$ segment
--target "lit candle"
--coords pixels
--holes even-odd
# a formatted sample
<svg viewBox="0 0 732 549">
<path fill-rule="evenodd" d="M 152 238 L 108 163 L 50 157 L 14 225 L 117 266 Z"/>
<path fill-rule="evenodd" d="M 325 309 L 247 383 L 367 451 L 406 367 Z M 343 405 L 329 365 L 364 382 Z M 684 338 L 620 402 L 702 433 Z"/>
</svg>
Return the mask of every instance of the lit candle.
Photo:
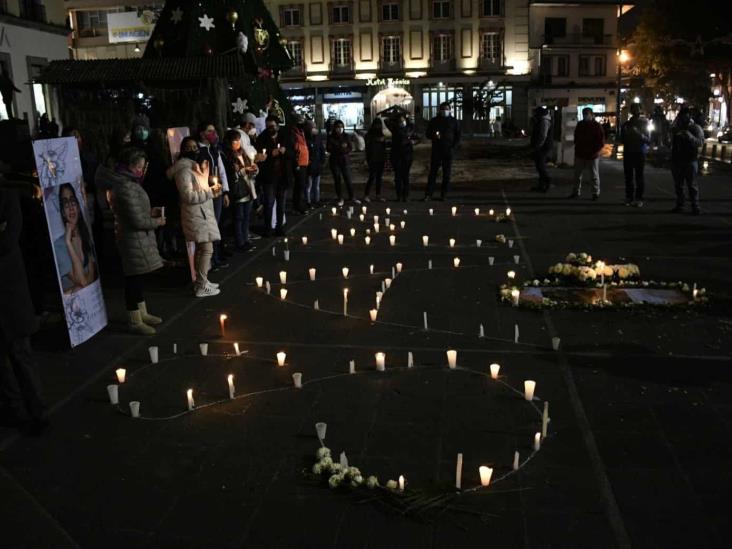
<svg viewBox="0 0 732 549">
<path fill-rule="evenodd" d="M 541 432 L 542 438 L 546 438 L 547 434 L 549 418 L 549 402 L 545 400 L 544 404 L 542 418 L 542 430 Z"/>
<path fill-rule="evenodd" d="M 485 333 L 483 324 L 481 323 L 479 326 L 479 332 L 478 337 L 481 338 L 485 338 Z"/>
<path fill-rule="evenodd" d="M 462 478 L 463 460 L 463 454 L 458 452 L 456 462 L 456 468 L 455 485 L 457 489 L 461 489 Z"/>
<path fill-rule="evenodd" d="M 377 233 L 379 232 L 380 227 L 379 223 L 374 223 L 373 228 L 374 228 L 374 232 Z"/>
<path fill-rule="evenodd" d="M 331 234 L 332 239 L 335 240 L 337 239 L 337 229 L 333 228 L 332 228 L 330 232 Z"/>
<path fill-rule="evenodd" d="M 362 223 L 365 219 L 365 216 L 362 214 L 359 215 L 359 219 Z"/>
<path fill-rule="evenodd" d="M 454 248 L 456 241 L 454 238 L 450 238 L 449 241 L 449 246 Z"/>
<path fill-rule="evenodd" d="M 286 357 L 286 353 L 283 351 L 281 351 L 276 353 L 276 357 L 278 366 L 284 366 L 285 364 Z"/>
<path fill-rule="evenodd" d="M 303 245 L 307 245 L 308 241 L 308 237 L 306 236 L 302 236 L 302 243 Z"/>
<path fill-rule="evenodd" d="M 490 370 L 491 378 L 495 380 L 497 380 L 499 376 L 500 369 L 500 365 L 497 363 L 492 363 L 490 366 Z"/>
<path fill-rule="evenodd" d="M 156 346 L 150 346 L 148 349 L 151 363 L 154 364 L 158 363 L 159 359 L 159 348 Z"/>
<path fill-rule="evenodd" d="M 536 386 L 536 382 L 533 380 L 524 380 L 524 397 L 526 401 L 532 401 L 534 397 L 534 394 Z"/>
<path fill-rule="evenodd" d="M 227 377 L 228 388 L 229 392 L 229 396 L 230 400 L 235 398 L 235 393 L 234 378 L 233 374 L 229 374 Z"/>
<path fill-rule="evenodd" d="M 397 262 L 396 265 L 396 270 L 397 274 L 399 274 L 401 273 L 403 268 L 403 264 L 401 262 Z"/>
<path fill-rule="evenodd" d="M 378 310 L 376 309 L 371 309 L 369 312 L 371 321 L 374 322 L 375 322 L 377 318 Z"/>
<path fill-rule="evenodd" d="M 482 486 L 486 487 L 490 484 L 491 476 L 492 478 L 493 469 L 489 467 L 485 466 L 479 467 L 479 472 Z"/>
<path fill-rule="evenodd" d="M 460 259 L 459 257 L 455 257 L 453 260 L 453 263 L 455 268 L 459 267 L 460 263 Z"/>
<path fill-rule="evenodd" d="M 505 213 L 508 218 L 510 216 L 512 211 L 510 207 L 508 208 L 506 208 Z"/>
<path fill-rule="evenodd" d="M 457 207 L 455 206 L 454 205 L 451 209 L 452 216 L 455 216 L 457 212 Z"/>
<path fill-rule="evenodd" d="M 431 207 L 428 211 L 430 216 L 432 216 L 434 213 L 434 211 Z"/>
<path fill-rule="evenodd" d="M 412 368 L 414 365 L 414 361 L 413 354 L 410 350 L 408 353 L 407 362 L 407 366 L 408 368 Z"/>
<path fill-rule="evenodd" d="M 489 215 L 492 216 L 494 215 L 494 211 L 493 209 L 489 209 Z"/>
<path fill-rule="evenodd" d="M 482 240 L 480 239 L 476 239 L 476 247 L 481 247 L 482 245 Z"/>
<path fill-rule="evenodd" d="M 392 279 L 391 278 L 387 278 L 385 279 L 384 280 L 384 286 L 385 290 L 390 288 L 390 287 L 392 283 Z"/>
<path fill-rule="evenodd" d="M 404 209 L 403 212 L 404 215 L 408 215 L 408 210 L 406 209 Z"/>
<path fill-rule="evenodd" d="M 118 368 L 115 372 L 116 374 L 117 380 L 119 384 L 123 384 L 125 382 L 126 378 L 126 369 L 122 368 Z"/>
<path fill-rule="evenodd" d="M 238 342 L 233 343 L 233 344 L 234 351 L 236 356 L 240 356 L 240 348 Z"/>
<path fill-rule="evenodd" d="M 406 225 L 406 221 L 402 220 L 401 222 L 400 220 L 400 225 L 401 229 L 404 229 Z"/>
<path fill-rule="evenodd" d="M 383 292 L 378 292 L 377 290 L 376 295 L 376 307 L 377 309 L 380 307 L 380 303 L 383 297 Z"/>
<path fill-rule="evenodd" d="M 363 214 L 366 214 L 367 212 L 367 206 L 362 206 L 362 208 L 361 209 Z"/>
<path fill-rule="evenodd" d="M 302 388 L 302 373 L 298 372 L 292 374 L 293 381 L 295 388 L 300 389 Z"/>
<path fill-rule="evenodd" d="M 373 219 L 374 224 L 378 224 L 379 222 L 379 216 L 374 214 Z"/>
<path fill-rule="evenodd" d="M 390 246 L 395 246 L 396 242 L 396 237 L 395 235 L 391 235 L 390 234 L 389 239 Z"/>
<path fill-rule="evenodd" d="M 424 235 L 423 237 L 422 235 L 422 242 L 424 247 L 427 247 L 429 243 L 429 237 L 428 235 Z"/>
<path fill-rule="evenodd" d="M 405 477 L 402 475 L 400 475 L 398 481 L 399 491 L 402 492 L 404 491 L 405 487 Z"/>
<path fill-rule="evenodd" d="M 512 280 L 515 279 L 516 274 L 515 271 L 508 271 L 507 274 L 508 279 Z"/>
<path fill-rule="evenodd" d="M 356 372 L 356 365 L 354 360 L 350 360 L 349 363 L 349 374 L 355 374 Z"/>
<path fill-rule="evenodd" d="M 387 216 L 390 215 L 391 211 L 391 208 L 387 207 L 385 210 L 385 212 Z"/>
<path fill-rule="evenodd" d="M 449 350 L 445 353 L 447 354 L 448 365 L 450 369 L 455 369 L 457 365 L 457 351 L 455 350 Z"/>
<path fill-rule="evenodd" d="M 344 289 L 343 290 L 343 316 L 347 316 L 348 296 L 348 291 L 350 291 L 346 288 Z"/>
<path fill-rule="evenodd" d="M 512 305 L 517 308 L 519 305 L 520 291 L 516 288 L 515 288 L 511 290 Z"/>
<path fill-rule="evenodd" d="M 385 371 L 385 353 L 381 352 L 377 352 L 375 355 L 376 367 L 377 371 Z"/>
<path fill-rule="evenodd" d="M 225 323 L 228 318 L 227 314 L 222 314 L 219 316 L 220 328 L 222 336 L 225 336 Z"/>
<path fill-rule="evenodd" d="M 480 215 L 480 210 L 479 208 L 475 208 L 474 211 L 475 215 L 478 216 Z"/>
<path fill-rule="evenodd" d="M 344 241 L 344 235 L 342 234 L 338 234 L 337 236 L 337 240 L 339 245 L 342 245 Z"/>
<path fill-rule="evenodd" d="M 195 402 L 193 396 L 193 391 L 192 389 L 188 389 L 186 393 L 187 397 L 188 410 L 190 411 L 194 409 L 195 407 Z"/>
<path fill-rule="evenodd" d="M 349 268 L 347 267 L 343 267 L 342 270 L 342 274 L 345 280 L 346 278 L 347 280 L 349 272 Z"/>
<path fill-rule="evenodd" d="M 534 438 L 533 449 L 536 451 L 540 450 L 541 444 L 541 433 L 537 432 L 536 434 L 535 432 Z"/>
<path fill-rule="evenodd" d="M 312 267 L 308 270 L 310 282 L 311 281 L 315 281 L 316 277 L 316 268 Z"/>
<path fill-rule="evenodd" d="M 350 235 L 351 237 L 355 237 L 356 233 L 356 229 L 354 228 L 350 228 Z"/>
<path fill-rule="evenodd" d="M 518 470 L 519 468 L 519 452 L 515 450 L 514 455 L 512 467 L 514 471 Z"/>
<path fill-rule="evenodd" d="M 255 281 L 258 288 L 262 288 L 263 286 L 264 281 L 263 277 L 259 276 L 255 278 Z"/>
<path fill-rule="evenodd" d="M 369 267 L 369 271 L 372 276 L 374 273 L 374 266 L 372 263 Z"/>
<path fill-rule="evenodd" d="M 370 245 L 371 241 L 371 237 L 367 235 L 364 239 L 365 245 Z"/>
<path fill-rule="evenodd" d="M 265 282 L 266 292 L 269 296 L 271 292 L 271 285 L 269 281 L 267 281 Z"/>
<path fill-rule="evenodd" d="M 604 285 L 604 273 L 605 263 L 602 261 L 598 261 L 596 264 L 597 269 L 600 273 L 601 279 L 601 285 Z"/>
<path fill-rule="evenodd" d="M 208 343 L 200 343 L 199 345 L 199 349 L 202 356 L 207 356 L 208 352 Z"/>
<path fill-rule="evenodd" d="M 281 300 L 285 300 L 288 292 L 289 291 L 285 288 L 281 288 L 280 291 L 280 296 Z"/>
<path fill-rule="evenodd" d="M 336 207 L 332 207 L 331 210 L 333 216 L 335 216 L 337 213 L 337 209 Z"/>
<path fill-rule="evenodd" d="M 389 230 L 393 232 L 394 230 L 395 232 L 396 226 L 394 224 L 390 224 L 389 226 Z"/>
</svg>

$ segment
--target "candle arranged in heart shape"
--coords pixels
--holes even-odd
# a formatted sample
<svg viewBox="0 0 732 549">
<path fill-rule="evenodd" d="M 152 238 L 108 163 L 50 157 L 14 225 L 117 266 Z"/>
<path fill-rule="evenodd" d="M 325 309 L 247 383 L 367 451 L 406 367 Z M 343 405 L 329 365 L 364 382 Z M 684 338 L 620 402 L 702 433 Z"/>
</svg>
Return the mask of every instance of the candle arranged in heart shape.
<svg viewBox="0 0 732 549">
<path fill-rule="evenodd" d="M 332 228 L 330 232 L 331 232 L 331 236 L 333 240 L 336 240 L 337 236 L 337 229 L 333 228 Z"/>
<path fill-rule="evenodd" d="M 339 245 L 342 245 L 344 241 L 344 235 L 342 234 L 338 234 L 337 236 L 337 240 Z"/>
<path fill-rule="evenodd" d="M 371 237 L 367 235 L 364 239 L 365 245 L 370 245 L 371 241 Z"/>
<path fill-rule="evenodd" d="M 356 233 L 356 232 L 355 228 L 350 228 L 349 232 L 351 237 L 355 237 Z"/>
<path fill-rule="evenodd" d="M 281 300 L 285 300 L 287 295 L 288 291 L 286 288 L 282 288 L 281 290 L 280 288 L 280 294 Z"/>
<path fill-rule="evenodd" d="M 280 283 L 284 285 L 285 284 L 286 284 L 287 279 L 287 275 L 286 271 L 280 271 L 279 273 Z"/>
<path fill-rule="evenodd" d="M 264 281 L 263 277 L 259 276 L 255 278 L 255 281 L 258 288 L 262 288 L 263 286 Z"/>
<path fill-rule="evenodd" d="M 500 369 L 500 365 L 496 363 L 494 363 L 490 365 L 490 369 L 491 377 L 492 379 L 497 380 L 499 376 Z"/>
<path fill-rule="evenodd" d="M 115 370 L 116 377 L 119 384 L 123 384 L 125 382 L 126 378 L 126 369 L 122 368 L 119 368 Z"/>
<path fill-rule="evenodd" d="M 396 242 L 396 237 L 395 235 L 391 235 L 390 234 L 389 239 L 390 246 L 395 246 Z"/>
<path fill-rule="evenodd" d="M 449 246 L 454 248 L 456 241 L 454 238 L 450 238 L 449 241 Z"/>
<path fill-rule="evenodd" d="M 524 397 L 526 401 L 533 401 L 536 385 L 536 381 L 532 380 L 524 380 L 524 388 L 525 390 Z"/>
<path fill-rule="evenodd" d="M 286 353 L 283 351 L 281 351 L 276 353 L 276 357 L 278 366 L 284 366 L 285 364 L 286 357 Z"/>
</svg>

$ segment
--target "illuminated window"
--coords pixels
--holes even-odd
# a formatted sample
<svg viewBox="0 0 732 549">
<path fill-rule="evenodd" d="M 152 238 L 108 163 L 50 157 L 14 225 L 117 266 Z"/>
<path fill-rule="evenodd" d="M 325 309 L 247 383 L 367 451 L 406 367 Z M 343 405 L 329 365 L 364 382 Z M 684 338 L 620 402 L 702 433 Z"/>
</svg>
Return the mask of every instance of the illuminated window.
<svg viewBox="0 0 732 549">
<path fill-rule="evenodd" d="M 401 45 L 400 37 L 396 36 L 390 36 L 382 38 L 382 43 L 383 61 L 387 64 L 396 64 L 401 62 Z"/>
<path fill-rule="evenodd" d="M 293 61 L 295 68 L 302 67 L 303 63 L 303 49 L 301 41 L 288 41 L 287 48 Z"/>
<path fill-rule="evenodd" d="M 334 64 L 339 67 L 350 66 L 351 62 L 351 39 L 336 39 L 334 42 Z"/>
<path fill-rule="evenodd" d="M 452 39 L 451 35 L 445 34 L 439 34 L 434 36 L 433 47 L 433 53 L 435 61 L 440 62 L 448 61 L 452 59 Z"/>
</svg>

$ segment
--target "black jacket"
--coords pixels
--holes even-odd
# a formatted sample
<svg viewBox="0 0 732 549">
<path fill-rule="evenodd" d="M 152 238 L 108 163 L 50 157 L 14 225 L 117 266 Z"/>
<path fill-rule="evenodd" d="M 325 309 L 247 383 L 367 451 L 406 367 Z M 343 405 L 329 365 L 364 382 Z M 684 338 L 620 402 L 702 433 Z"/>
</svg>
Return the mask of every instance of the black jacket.
<svg viewBox="0 0 732 549">
<path fill-rule="evenodd" d="M 306 141 L 308 146 L 309 156 L 309 163 L 307 171 L 308 175 L 315 176 L 320 175 L 322 171 L 322 167 L 326 159 L 326 152 L 324 139 L 321 134 L 313 135 L 306 135 Z"/>
<path fill-rule="evenodd" d="M 349 163 L 349 157 L 352 147 L 349 136 L 344 131 L 341 135 L 338 134 L 332 131 L 328 136 L 327 141 L 327 150 L 330 154 L 330 163 L 332 164 L 345 165 Z"/>
<path fill-rule="evenodd" d="M 426 133 L 426 137 L 432 140 L 433 152 L 449 154 L 460 142 L 461 137 L 460 124 L 454 117 L 438 115 L 430 120 Z"/>
<path fill-rule="evenodd" d="M 645 153 L 650 142 L 650 134 L 648 130 L 648 120 L 639 116 L 633 116 L 623 124 L 621 128 L 621 141 L 623 144 L 625 152 L 636 153 Z"/>
<path fill-rule="evenodd" d="M 281 127 L 276 135 L 272 136 L 266 130 L 259 135 L 256 142 L 256 148 L 258 152 L 266 151 L 267 157 L 265 161 L 259 163 L 259 174 L 256 178 L 264 185 L 273 185 L 289 187 L 293 180 L 294 174 L 293 169 L 295 161 L 295 156 L 294 145 L 291 140 L 290 133 Z M 273 157 L 272 152 L 278 145 L 286 149 L 285 154 Z"/>
<path fill-rule="evenodd" d="M 369 132 L 367 134 L 365 139 L 366 143 L 366 160 L 369 165 L 377 165 L 385 163 L 387 155 L 386 139 L 383 135 L 379 135 Z"/>
</svg>

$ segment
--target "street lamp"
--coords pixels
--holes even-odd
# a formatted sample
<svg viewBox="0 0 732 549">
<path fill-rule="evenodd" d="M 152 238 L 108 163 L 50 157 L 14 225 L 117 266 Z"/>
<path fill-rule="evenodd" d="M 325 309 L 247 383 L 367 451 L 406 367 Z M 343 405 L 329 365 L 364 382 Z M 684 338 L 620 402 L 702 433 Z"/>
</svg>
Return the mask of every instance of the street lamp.
<svg viewBox="0 0 732 549">
<path fill-rule="evenodd" d="M 616 107 L 616 127 L 615 144 L 614 157 L 617 158 L 620 139 L 620 130 L 621 120 L 620 116 L 621 106 L 622 67 L 622 65 L 630 60 L 630 56 L 626 50 L 618 49 L 617 54 L 617 74 Z"/>
</svg>

